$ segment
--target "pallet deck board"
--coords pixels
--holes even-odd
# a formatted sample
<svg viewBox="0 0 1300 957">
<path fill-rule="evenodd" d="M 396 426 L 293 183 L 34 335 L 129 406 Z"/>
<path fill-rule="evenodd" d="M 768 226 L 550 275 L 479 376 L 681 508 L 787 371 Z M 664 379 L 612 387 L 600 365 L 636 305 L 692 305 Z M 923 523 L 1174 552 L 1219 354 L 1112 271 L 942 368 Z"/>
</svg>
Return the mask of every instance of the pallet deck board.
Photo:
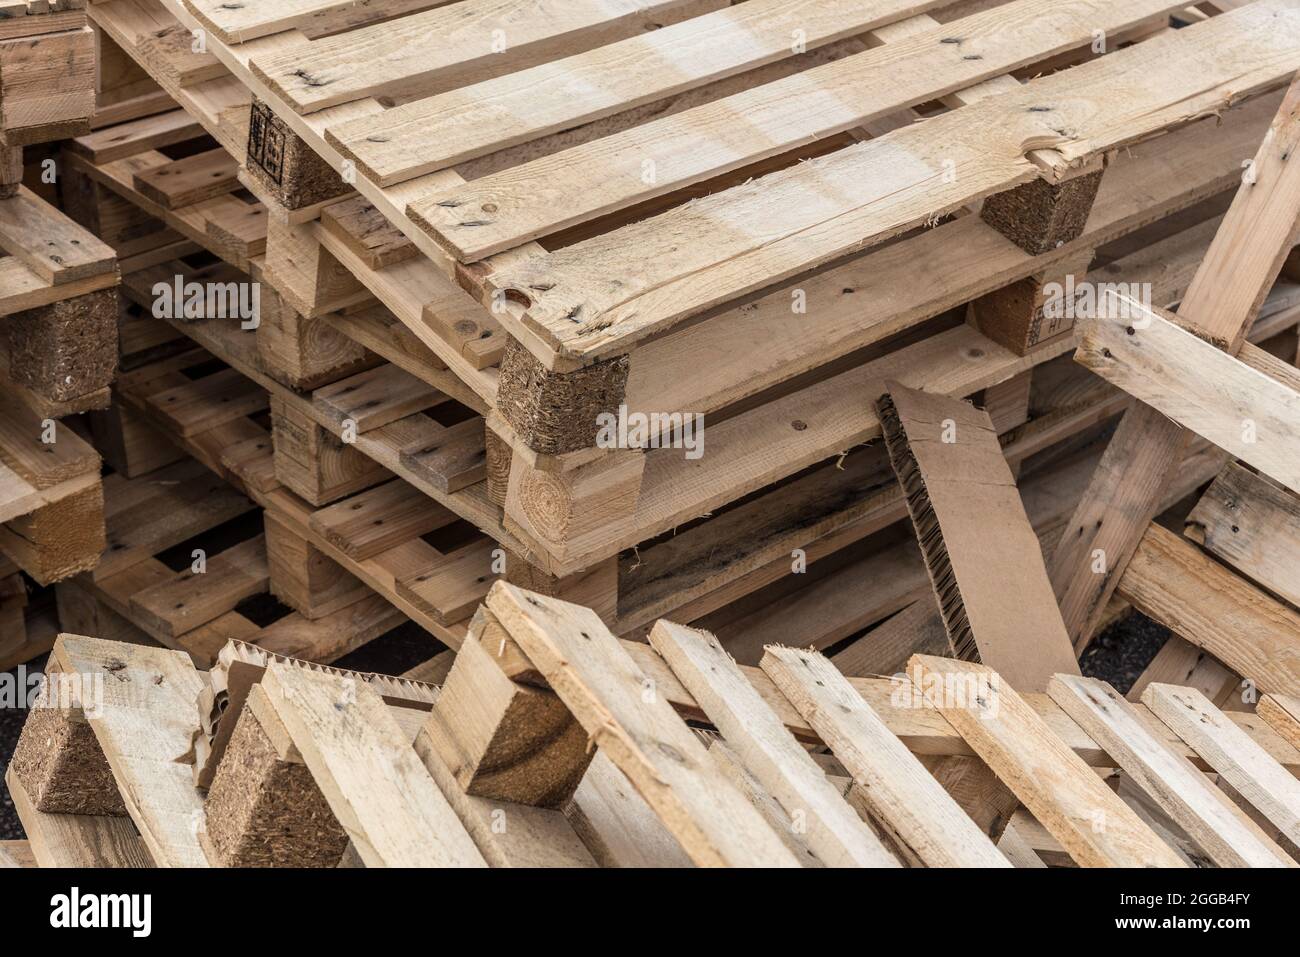
<svg viewBox="0 0 1300 957">
<path fill-rule="evenodd" d="M 379 94 L 401 94 L 424 88 L 456 85 L 548 59 L 554 56 L 642 32 L 651 24 L 663 24 L 719 5 L 717 0 L 646 0 L 633 4 L 596 0 L 568 0 L 564 2 L 518 3 L 500 0 L 470 0 L 461 4 L 412 13 L 396 21 L 360 27 L 344 33 L 307 42 L 285 42 L 273 53 L 254 55 L 249 62 L 254 72 L 303 114 Z M 503 22 L 510 25 L 508 45 L 494 33 Z"/>
<path fill-rule="evenodd" d="M 108 654 L 103 642 L 67 635 L 54 652 L 63 672 L 100 676 L 106 704 L 102 718 L 89 718 L 143 842 L 157 867 L 204 867 L 208 865 L 197 838 L 204 803 L 194 788 L 187 767 L 177 761 L 189 748 L 193 704 L 201 681 L 186 655 L 166 649 L 121 645 Z"/>
<path fill-rule="evenodd" d="M 787 732 L 714 637 L 704 632 L 660 621 L 650 633 L 651 644 L 685 682 L 732 747 L 736 748 L 761 785 L 776 797 L 787 815 L 806 826 L 805 842 L 826 866 L 898 866 L 897 860 L 839 797 L 815 763 Z"/>
<path fill-rule="evenodd" d="M 962 43 L 950 43 L 953 27 L 936 25 L 926 31 L 717 101 L 416 200 L 408 211 L 463 261 L 475 261 L 575 223 L 578 216 L 591 218 L 790 149 L 803 141 L 826 137 L 1011 70 L 1020 65 L 1088 41 L 1092 26 L 1116 30 L 1160 11 L 1161 4 L 1116 5 L 1081 16 L 1061 5 L 1032 1 L 979 14 L 960 24 Z M 640 176 L 642 157 L 654 158 L 653 177 Z M 737 128 L 733 117 L 746 118 Z"/>
<path fill-rule="evenodd" d="M 1157 718 L 1163 721 L 1212 764 L 1214 768 L 1294 844 L 1300 835 L 1300 785 L 1234 725 L 1197 690 L 1164 684 L 1151 684 L 1143 694 L 1143 701 Z"/>
</svg>

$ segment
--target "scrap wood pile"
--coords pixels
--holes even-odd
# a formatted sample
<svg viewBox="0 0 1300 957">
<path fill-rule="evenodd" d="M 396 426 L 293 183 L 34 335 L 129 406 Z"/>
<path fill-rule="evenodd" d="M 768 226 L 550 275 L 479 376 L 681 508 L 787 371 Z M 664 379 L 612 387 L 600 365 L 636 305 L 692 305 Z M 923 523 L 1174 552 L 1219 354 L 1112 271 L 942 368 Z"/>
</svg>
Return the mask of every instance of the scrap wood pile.
<svg viewBox="0 0 1300 957">
<path fill-rule="evenodd" d="M 0 17 L 0 43 L 92 42 L 92 67 L 41 85 L 31 51 L 0 78 L 4 342 L 0 460 L 14 490 L 0 516 L 0 616 L 0 666 L 52 652 L 51 669 L 101 676 L 105 706 L 36 708 L 7 778 L 39 862 L 204 864 L 1291 863 L 1299 837 L 1293 782 L 1300 648 L 1297 516 L 1300 326 L 1299 2 L 991 0 L 649 0 L 630 7 L 578 0 L 541 16 L 532 4 L 222 3 L 215 0 L 104 0 L 85 8 L 27 3 L 18 33 Z M 1137 610 L 1173 633 L 1123 696 L 1079 669 L 1106 627 Z M 370 671 L 413 633 L 424 650 L 399 679 Z M 853 719 L 820 727 L 830 686 Z M 156 733 L 138 767 L 130 722 Z M 944 697 L 952 683 L 994 687 L 993 695 Z M 134 697 L 146 675 L 166 690 Z"/>
<path fill-rule="evenodd" d="M 205 674 L 180 652 L 63 634 L 56 643 L 43 705 L 33 709 L 7 776 L 36 860 L 44 866 L 1041 866 L 1068 861 L 1083 866 L 1290 866 L 1300 830 L 1300 699 L 1266 695 L 1257 715 L 1223 712 L 1196 688 L 1155 683 L 1133 704 L 1104 682 L 1063 672 L 1050 678 L 1044 692 L 1020 694 L 988 666 L 956 659 L 916 654 L 906 677 L 850 679 L 817 651 L 770 645 L 757 668 L 738 665 L 709 633 L 660 620 L 646 644 L 616 638 L 592 610 L 501 583 L 492 587 L 442 686 L 305 664 L 232 641 Z M 953 782 L 984 774 L 979 800 Z M 1007 817 L 999 825 L 976 817 L 996 804 Z M 692 730 L 685 718 L 712 725 L 717 734 Z"/>
</svg>

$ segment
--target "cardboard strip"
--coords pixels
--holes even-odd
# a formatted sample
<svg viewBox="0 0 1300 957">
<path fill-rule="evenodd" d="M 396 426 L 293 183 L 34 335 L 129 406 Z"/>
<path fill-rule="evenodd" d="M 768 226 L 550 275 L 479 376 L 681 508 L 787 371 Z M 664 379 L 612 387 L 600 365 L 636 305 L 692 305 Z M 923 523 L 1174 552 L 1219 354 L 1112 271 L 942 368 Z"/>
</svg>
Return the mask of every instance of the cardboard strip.
<svg viewBox="0 0 1300 957">
<path fill-rule="evenodd" d="M 902 487 L 955 657 L 990 665 L 1021 691 L 1043 691 L 1052 673 L 1080 673 L 1048 579 L 1041 551 L 988 414 L 961 400 L 917 391 L 886 381 L 887 394 L 878 399 L 877 408 L 892 466 Z"/>
</svg>

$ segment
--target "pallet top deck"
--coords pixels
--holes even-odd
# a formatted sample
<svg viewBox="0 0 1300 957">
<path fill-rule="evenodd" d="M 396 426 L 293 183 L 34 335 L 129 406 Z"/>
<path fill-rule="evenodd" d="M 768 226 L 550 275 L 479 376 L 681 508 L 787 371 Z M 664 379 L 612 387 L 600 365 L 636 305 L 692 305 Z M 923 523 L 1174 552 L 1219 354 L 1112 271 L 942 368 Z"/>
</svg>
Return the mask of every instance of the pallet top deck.
<svg viewBox="0 0 1300 957">
<path fill-rule="evenodd" d="M 982 198 L 1041 176 L 1059 182 L 1112 152 L 1285 82 L 1300 64 L 1290 3 L 1262 0 L 1182 30 L 1166 31 L 1111 54 L 968 102 L 965 106 L 799 163 L 801 148 L 1080 47 L 1169 13 L 1177 3 L 1119 3 L 1087 6 L 1021 0 L 947 23 L 922 23 L 933 3 L 817 4 L 636 4 L 581 3 L 532 17 L 478 2 L 351 12 L 332 3 L 257 7 L 165 0 L 183 23 L 210 31 L 213 52 L 283 121 L 336 169 L 352 163 L 356 187 L 449 276 L 454 275 L 486 305 L 505 299 L 495 318 L 548 369 L 570 369 L 621 353 L 693 316 L 873 245 Z M 669 104 L 666 115 L 642 110 L 646 98 Z M 465 33 L 456 44 L 442 39 L 452 21 Z M 649 69 L 683 51 L 673 69 Z M 710 56 L 690 57 L 695 43 L 706 43 Z M 359 17 L 405 15 L 369 25 Z M 786 158 L 774 167 L 753 169 L 776 155 Z"/>
</svg>

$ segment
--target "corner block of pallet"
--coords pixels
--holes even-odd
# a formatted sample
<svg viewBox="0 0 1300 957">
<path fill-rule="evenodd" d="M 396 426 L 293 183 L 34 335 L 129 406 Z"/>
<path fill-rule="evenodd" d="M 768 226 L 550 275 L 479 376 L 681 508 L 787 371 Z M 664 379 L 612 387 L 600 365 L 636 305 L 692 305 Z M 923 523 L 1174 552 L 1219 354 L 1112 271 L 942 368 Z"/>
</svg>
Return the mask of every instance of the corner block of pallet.
<svg viewBox="0 0 1300 957">
<path fill-rule="evenodd" d="M 510 679 L 487 649 L 507 638 L 504 629 L 491 613 L 482 608 L 481 637 L 470 634 L 459 650 L 441 693 L 421 732 L 468 795 L 543 807 L 560 807 L 572 797 L 593 757 L 585 732 L 553 690 L 526 686 Z"/>
<path fill-rule="evenodd" d="M 307 317 L 295 310 L 267 285 L 263 283 L 258 325 L 256 336 L 259 352 L 265 360 L 263 366 L 269 374 L 292 388 L 300 390 L 312 389 L 377 364 L 377 357 L 336 329 L 323 319 Z"/>
<path fill-rule="evenodd" d="M 494 504 L 504 507 L 507 496 L 510 470 L 513 451 L 509 443 L 494 431 L 485 421 L 485 451 L 486 489 L 488 497 Z"/>
<path fill-rule="evenodd" d="M 594 446 L 599 429 L 598 416 L 602 413 L 616 414 L 624 397 L 629 368 L 628 356 L 618 356 L 600 361 L 572 372 L 557 372 L 546 369 L 527 349 L 512 339 L 506 346 L 501 360 L 498 393 L 499 411 L 526 446 L 541 454 L 560 454 Z"/>
<path fill-rule="evenodd" d="M 1041 271 L 983 296 L 972 303 L 972 316 L 975 324 L 982 334 L 1019 355 L 1026 355 L 1036 347 L 1053 341 L 1073 328 L 1074 312 L 1067 298 L 1068 291 L 1079 286 L 1085 281 L 1094 250 L 1088 250 L 1073 254 Z"/>
<path fill-rule="evenodd" d="M 15 382 L 52 401 L 62 402 L 105 388 L 115 379 L 118 365 L 118 324 L 119 300 L 117 288 L 110 288 L 80 295 L 13 315 L 6 322 L 10 374 Z"/>
<path fill-rule="evenodd" d="M 78 167 L 75 154 L 65 151 L 58 163 L 62 208 L 68 217 L 110 245 L 116 246 L 154 234 L 165 228 L 162 222 L 133 203 L 113 192 Z"/>
<path fill-rule="evenodd" d="M 312 505 L 322 506 L 372 486 L 391 477 L 391 473 L 279 398 L 271 398 L 273 458 L 276 479 Z"/>
<path fill-rule="evenodd" d="M 266 253 L 261 275 L 273 285 L 286 306 L 311 319 L 363 303 L 373 304 L 375 297 L 320 242 L 313 230 L 313 224 L 302 225 L 282 223 L 272 218 L 267 222 Z"/>
<path fill-rule="evenodd" d="M 1052 182 L 1043 177 L 991 196 L 984 201 L 980 217 L 1030 255 L 1041 255 L 1076 239 L 1082 234 L 1099 188 L 1103 171 L 1101 161 L 1097 160 L 1060 182 Z"/>
<path fill-rule="evenodd" d="M 251 107 L 247 147 L 247 167 L 263 186 L 287 209 L 295 210 L 352 192 L 352 187 L 293 131 L 263 102 L 255 98 Z"/>
<path fill-rule="evenodd" d="M 168 439 L 164 433 L 132 408 L 121 402 L 112 402 L 109 408 L 89 411 L 87 419 L 95 448 L 114 471 L 129 479 L 135 478 L 184 459 L 186 454 Z"/>
<path fill-rule="evenodd" d="M 96 482 L 83 489 L 42 507 L 27 515 L 10 521 L 0 528 L 0 549 L 41 585 L 47 585 L 95 567 L 107 544 L 104 517 L 104 501 L 102 483 Z"/>
<path fill-rule="evenodd" d="M 540 553 L 554 557 L 570 568 L 583 566 L 585 540 L 594 534 L 609 536 L 632 530 L 645 467 L 645 454 L 639 449 L 604 450 L 595 458 L 568 470 L 551 471 L 530 462 L 520 450 L 515 450 L 511 465 L 505 512 L 505 526 Z M 550 572 L 539 556 L 527 556 Z"/>
<path fill-rule="evenodd" d="M 336 867 L 342 858 L 349 840 L 272 708 L 266 705 L 261 686 L 253 686 L 211 783 L 205 808 L 206 828 L 201 839 L 210 864 L 231 867 Z"/>
<path fill-rule="evenodd" d="M 48 685 L 29 712 L 11 761 L 12 769 L 38 811 L 51 813 L 109 816 L 126 816 L 127 810 L 113 776 L 112 771 L 82 708 L 71 702 L 58 702 L 51 698 Z M 51 673 L 51 681 L 57 681 L 57 675 Z"/>
<path fill-rule="evenodd" d="M 317 620 L 359 601 L 372 593 L 368 587 L 268 511 L 264 515 L 270 587 L 272 594 L 310 620 Z"/>
</svg>

